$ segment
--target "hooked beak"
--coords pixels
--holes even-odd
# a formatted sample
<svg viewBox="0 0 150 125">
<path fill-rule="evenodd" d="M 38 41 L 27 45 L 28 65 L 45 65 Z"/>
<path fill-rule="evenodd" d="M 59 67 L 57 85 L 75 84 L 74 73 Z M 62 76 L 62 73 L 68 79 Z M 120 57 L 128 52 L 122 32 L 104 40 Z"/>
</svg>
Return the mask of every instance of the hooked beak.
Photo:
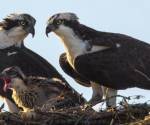
<svg viewBox="0 0 150 125">
<path fill-rule="evenodd" d="M 34 26 L 30 26 L 30 27 L 26 29 L 27 34 L 28 33 L 31 33 L 33 38 L 35 34 L 35 31 Z"/>
<path fill-rule="evenodd" d="M 46 35 L 48 38 L 48 34 L 56 29 L 53 24 L 48 24 L 46 28 Z"/>
</svg>

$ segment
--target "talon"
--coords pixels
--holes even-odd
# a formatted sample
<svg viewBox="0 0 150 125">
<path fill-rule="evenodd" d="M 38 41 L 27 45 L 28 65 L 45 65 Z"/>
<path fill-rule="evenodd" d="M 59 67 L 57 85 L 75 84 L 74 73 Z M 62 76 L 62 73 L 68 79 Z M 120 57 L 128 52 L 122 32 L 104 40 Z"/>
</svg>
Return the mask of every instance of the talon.
<svg viewBox="0 0 150 125">
<path fill-rule="evenodd" d="M 82 108 L 82 111 L 84 111 L 88 109 L 91 109 L 92 108 L 92 104 L 87 102 L 87 103 L 84 104 Z"/>
<path fill-rule="evenodd" d="M 112 112 L 116 111 L 116 108 L 114 107 L 107 107 L 107 112 Z"/>
</svg>

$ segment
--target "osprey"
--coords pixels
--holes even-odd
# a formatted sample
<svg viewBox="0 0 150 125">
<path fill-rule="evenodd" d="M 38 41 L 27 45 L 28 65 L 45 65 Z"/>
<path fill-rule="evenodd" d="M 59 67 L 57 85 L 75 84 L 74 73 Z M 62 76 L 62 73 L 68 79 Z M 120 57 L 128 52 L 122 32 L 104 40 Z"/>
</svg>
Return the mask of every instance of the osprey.
<svg viewBox="0 0 150 125">
<path fill-rule="evenodd" d="M 93 92 L 91 103 L 95 103 L 102 98 L 102 94 L 103 95 L 107 97 L 114 96 L 118 93 L 117 92 L 115 87 L 111 87 L 113 86 L 111 79 L 105 78 L 109 76 L 106 75 L 104 78 L 105 73 L 106 73 L 108 68 L 104 69 L 107 65 L 111 65 L 105 62 L 109 60 L 106 56 L 106 61 L 103 60 L 103 57 L 101 57 L 105 51 L 107 52 L 111 48 L 106 44 L 110 44 L 106 41 L 101 39 L 102 33 L 87 27 L 79 23 L 78 18 L 75 14 L 71 13 L 61 13 L 53 15 L 49 20 L 48 20 L 48 24 L 46 29 L 46 33 L 48 36 L 48 33 L 52 31 L 58 35 L 61 39 L 65 47 L 66 53 L 62 54 L 60 57 L 60 65 L 65 72 L 72 77 L 79 83 L 82 85 L 87 86 L 92 86 Z M 108 105 L 115 106 L 116 99 L 114 98 L 107 101 Z M 110 87 L 109 89 L 102 86 L 101 85 L 105 86 Z M 112 86 L 107 85 L 107 84 L 111 84 Z M 113 71 L 112 69 L 109 73 Z M 112 59 L 110 59 L 110 61 L 112 61 Z M 107 38 L 107 36 L 104 37 Z"/>
<path fill-rule="evenodd" d="M 56 33 L 60 38 L 65 46 L 67 63 L 70 65 L 72 69 L 85 78 L 96 83 L 116 90 L 125 89 L 133 87 L 138 87 L 144 89 L 150 89 L 150 46 L 149 44 L 137 39 L 123 34 L 106 32 L 98 31 L 82 24 L 78 21 L 78 17 L 72 13 L 61 13 L 53 15 L 49 20 L 46 30 L 46 34 L 52 31 Z"/>
<path fill-rule="evenodd" d="M 66 81 L 65 80 L 58 72 L 53 66 L 44 59 L 37 54 L 32 51 L 24 46 L 24 40 L 28 35 L 30 33 L 34 36 L 35 33 L 34 28 L 36 21 L 31 15 L 27 14 L 21 14 L 13 13 L 15 14 L 11 14 L 5 18 L 1 23 L 0 21 L 0 57 L 1 61 L 0 66 L 0 72 L 2 72 L 5 68 L 13 66 L 17 66 L 21 68 L 22 71 L 28 76 L 32 75 L 33 76 L 39 76 L 48 77 L 50 78 L 55 77 L 61 79 L 62 81 Z M 11 112 L 18 112 L 17 107 L 15 106 L 11 97 L 12 93 L 12 90 L 7 90 L 7 92 L 4 92 L 2 88 L 3 88 L 3 83 L 1 83 L 0 86 L 0 95 L 4 97 L 6 100 L 9 108 Z"/>
<path fill-rule="evenodd" d="M 22 116 L 24 117 L 31 118 L 32 114 L 34 118 L 34 113 L 33 113 L 35 110 L 43 107 L 45 103 L 49 101 L 49 99 L 52 99 L 58 97 L 67 91 L 68 93 L 73 90 L 69 88 L 68 88 L 64 82 L 60 79 L 54 78 L 49 78 L 34 76 L 26 76 L 19 67 L 9 67 L 11 68 L 7 68 L 2 72 L 1 79 L 2 79 L 4 84 L 3 89 L 5 91 L 8 89 L 12 89 L 12 97 L 16 103 L 19 107 L 23 108 Z M 75 100 L 76 98 L 76 97 L 74 93 L 72 92 L 72 97 L 73 95 Z M 85 101 L 81 98 L 80 102 L 82 103 Z M 49 102 L 49 106 L 50 104 L 52 102 Z M 78 101 L 79 103 L 79 98 Z M 46 109 L 49 110 L 51 109 Z"/>
</svg>

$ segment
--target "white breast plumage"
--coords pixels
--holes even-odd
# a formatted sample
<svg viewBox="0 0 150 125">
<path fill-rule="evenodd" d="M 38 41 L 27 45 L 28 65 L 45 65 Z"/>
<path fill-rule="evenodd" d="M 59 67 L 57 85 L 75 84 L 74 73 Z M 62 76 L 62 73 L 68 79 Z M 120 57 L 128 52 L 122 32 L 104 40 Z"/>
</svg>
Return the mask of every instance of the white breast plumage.
<svg viewBox="0 0 150 125">
<path fill-rule="evenodd" d="M 87 50 L 87 47 L 88 41 L 83 41 L 76 35 L 75 34 L 71 28 L 61 25 L 58 30 L 55 31 L 55 32 L 61 39 L 65 47 L 65 50 L 67 54 L 67 58 L 70 65 L 74 68 L 75 68 L 74 65 L 74 61 L 76 57 L 87 53 L 93 53 L 91 52 L 101 51 L 108 48 L 109 47 L 103 46 L 97 46 L 93 45 L 90 51 Z"/>
<path fill-rule="evenodd" d="M 63 26 L 60 26 L 58 30 L 55 31 L 55 32 L 61 39 L 65 47 L 65 50 L 67 54 L 67 57 L 68 61 L 73 68 L 74 68 L 73 63 L 75 58 L 80 55 L 84 54 L 86 50 L 85 47 L 86 49 L 85 45 L 86 47 L 85 43 L 82 42 L 74 33 L 71 28 L 67 27 L 66 27 L 62 25 Z"/>
</svg>

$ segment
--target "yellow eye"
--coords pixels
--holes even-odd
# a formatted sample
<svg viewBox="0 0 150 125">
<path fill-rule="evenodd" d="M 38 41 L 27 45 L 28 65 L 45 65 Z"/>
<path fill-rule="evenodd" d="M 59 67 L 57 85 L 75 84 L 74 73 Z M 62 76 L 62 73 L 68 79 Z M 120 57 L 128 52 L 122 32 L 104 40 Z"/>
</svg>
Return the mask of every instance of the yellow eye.
<svg viewBox="0 0 150 125">
<path fill-rule="evenodd" d="M 26 24 L 26 22 L 22 20 L 21 22 L 20 20 L 20 25 L 25 26 Z"/>
<path fill-rule="evenodd" d="M 63 23 L 65 21 L 61 20 L 57 20 L 57 25 L 59 25 Z"/>
</svg>

